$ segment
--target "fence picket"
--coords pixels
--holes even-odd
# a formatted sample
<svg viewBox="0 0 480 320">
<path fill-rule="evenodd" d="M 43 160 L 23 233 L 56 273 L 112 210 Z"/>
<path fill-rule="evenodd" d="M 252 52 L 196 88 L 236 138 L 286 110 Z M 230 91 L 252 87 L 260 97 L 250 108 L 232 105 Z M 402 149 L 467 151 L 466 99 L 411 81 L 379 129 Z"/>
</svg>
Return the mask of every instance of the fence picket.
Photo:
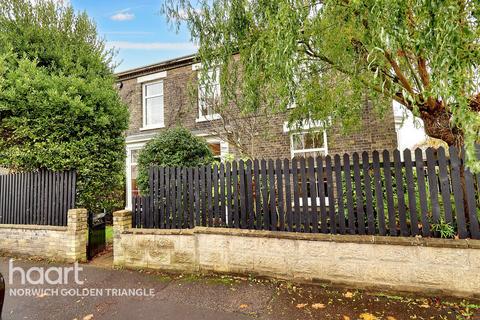
<svg viewBox="0 0 480 320">
<path fill-rule="evenodd" d="M 285 230 L 285 220 L 284 207 L 285 209 L 284 200 L 283 175 L 282 172 L 282 163 L 281 159 L 277 159 L 275 163 L 275 172 L 277 184 L 277 190 L 278 203 L 277 207 L 278 211 L 278 230 L 283 231 Z"/>
<path fill-rule="evenodd" d="M 231 177 L 232 170 L 230 162 L 229 161 L 226 165 L 226 183 L 227 193 L 226 202 L 227 216 L 228 214 L 227 225 L 229 227 L 233 227 L 233 217 L 232 219 L 233 214 L 232 193 L 232 175 Z"/>
<path fill-rule="evenodd" d="M 328 199 L 329 215 L 329 221 L 330 233 L 337 234 L 337 223 L 335 213 L 335 198 L 333 188 L 332 164 L 331 158 L 328 154 L 325 158 L 325 164 L 327 184 L 327 195 Z"/>
<path fill-rule="evenodd" d="M 274 163 L 272 159 L 268 160 L 268 170 L 269 192 L 269 206 L 268 223 L 266 227 L 270 230 L 277 230 L 277 224 L 278 218 L 277 220 L 276 203 L 275 178 L 274 173 Z"/>
<path fill-rule="evenodd" d="M 425 237 L 430 235 L 430 225 L 428 219 L 428 208 L 427 204 L 425 174 L 424 168 L 423 153 L 421 149 L 415 149 L 415 163 L 416 167 L 417 179 L 419 193 L 419 197 L 421 213 L 422 231 L 422 235 Z"/>
<path fill-rule="evenodd" d="M 203 226 L 207 226 L 207 198 L 208 196 L 206 184 L 206 174 L 207 170 L 206 166 L 202 166 L 199 174 L 200 174 L 199 180 L 200 182 L 200 189 L 201 209 L 201 221 L 200 225 Z"/>
<path fill-rule="evenodd" d="M 369 157 L 367 152 L 362 152 L 362 167 L 364 179 L 365 203 L 366 212 L 367 216 L 367 234 L 375 234 L 376 230 L 375 229 L 373 209 L 373 199 L 371 182 Z"/>
<path fill-rule="evenodd" d="M 465 178 L 465 187 L 467 198 L 467 202 L 469 217 L 469 228 L 471 235 L 472 239 L 480 239 L 479 221 L 477 215 L 477 206 L 475 197 L 475 193 L 474 178 L 471 172 L 468 168 L 465 168 L 464 174 Z"/>
<path fill-rule="evenodd" d="M 404 193 L 403 182 L 402 165 L 401 160 L 400 153 L 398 149 L 393 152 L 395 172 L 396 190 L 398 205 L 398 211 L 400 226 L 400 231 L 403 236 L 409 236 L 410 232 L 407 226 L 406 211 L 405 198 Z"/>
<path fill-rule="evenodd" d="M 232 193 L 233 209 L 232 215 L 233 221 L 233 225 L 236 229 L 240 227 L 239 197 L 239 190 L 238 171 L 237 162 L 233 162 L 232 165 L 233 195 Z"/>
<path fill-rule="evenodd" d="M 451 146 L 449 149 L 450 158 L 451 162 L 452 186 L 454 195 L 455 205 L 455 210 L 457 225 L 458 234 L 459 238 L 463 239 L 468 237 L 468 233 L 466 228 L 464 200 L 464 195 L 462 187 L 461 176 L 461 161 L 459 157 L 457 148 Z"/>
<path fill-rule="evenodd" d="M 310 156 L 307 161 L 308 161 L 307 165 L 308 173 L 307 171 L 308 177 L 308 184 L 310 196 L 310 203 L 311 213 L 308 213 L 308 216 L 311 218 L 312 228 L 311 232 L 318 233 L 318 223 L 317 200 L 317 180 L 315 177 L 315 160 Z"/>
<path fill-rule="evenodd" d="M 221 206 L 220 210 L 221 220 L 221 224 L 222 226 L 226 226 L 226 196 L 225 175 L 225 164 L 221 162 L 220 167 L 219 177 L 220 179 L 220 206 Z"/>
<path fill-rule="evenodd" d="M 412 161 L 411 152 L 409 149 L 405 149 L 403 153 L 404 154 L 405 170 L 406 181 L 407 185 L 408 203 L 408 210 L 410 214 L 410 223 L 412 235 L 417 236 L 419 233 L 418 224 L 418 220 L 416 206 L 416 200 L 415 185 L 413 175 L 413 165 Z"/>
<path fill-rule="evenodd" d="M 355 152 L 352 157 L 353 159 L 353 166 L 355 186 L 356 203 L 357 215 L 358 233 L 364 236 L 365 232 L 365 217 L 363 203 L 362 181 L 361 178 L 360 169 L 359 156 L 357 152 Z"/>
<path fill-rule="evenodd" d="M 388 150 L 383 151 L 383 163 L 385 182 L 385 186 L 387 198 L 388 222 L 389 235 L 397 236 L 397 230 L 395 210 L 394 206 L 393 191 L 392 179 L 390 157 Z"/>
<path fill-rule="evenodd" d="M 445 221 L 453 226 L 453 221 L 451 200 L 450 183 L 447 165 L 447 161 L 445 151 L 443 147 L 437 149 L 439 172 L 440 189 L 443 202 L 443 206 L 445 215 Z"/>
<path fill-rule="evenodd" d="M 247 210 L 248 226 L 249 229 L 254 229 L 255 218 L 254 209 L 254 199 L 253 195 L 252 176 L 252 161 L 247 159 L 246 164 L 246 176 L 247 200 L 248 206 Z"/>
<path fill-rule="evenodd" d="M 255 228 L 258 230 L 262 229 L 262 210 L 261 191 L 260 170 L 260 165 L 258 159 L 255 159 L 253 165 L 253 174 L 255 193 L 255 208 L 256 212 L 255 221 Z"/>
<path fill-rule="evenodd" d="M 268 186 L 267 165 L 266 160 L 262 159 L 260 163 L 261 171 L 260 170 L 261 181 L 262 203 L 262 210 L 261 223 L 262 229 L 268 230 L 270 222 L 269 218 L 268 195 Z"/>
<path fill-rule="evenodd" d="M 245 168 L 245 164 L 243 160 L 239 160 L 239 189 L 240 211 L 240 223 L 239 223 L 241 228 L 244 229 L 247 227 L 247 217 L 246 215 L 248 203 L 247 205 L 246 201 L 246 197 Z"/>
<path fill-rule="evenodd" d="M 195 224 L 191 226 L 193 227 L 196 225 L 201 225 L 200 220 L 201 207 L 200 200 L 200 196 L 199 189 L 200 191 L 199 172 L 199 168 L 195 167 L 193 170 L 194 191 L 193 194 L 194 198 L 193 211 L 194 216 L 193 220 Z"/>
<path fill-rule="evenodd" d="M 165 228 L 165 172 L 164 167 L 157 167 L 158 181 L 158 195 L 157 201 L 158 213 L 158 227 L 162 229 Z"/>
<path fill-rule="evenodd" d="M 290 163 L 288 159 L 284 159 L 283 164 L 284 177 L 285 185 L 285 195 L 286 217 L 286 223 L 287 231 L 293 231 L 293 223 L 292 210 L 291 189 L 291 177 L 290 173 L 291 171 L 290 167 Z"/>
<path fill-rule="evenodd" d="M 207 222 L 206 226 L 210 226 L 209 227 L 213 226 L 213 212 L 212 185 L 212 178 L 213 170 L 212 166 L 207 166 L 206 169 L 206 208 Z"/>
<path fill-rule="evenodd" d="M 339 228 L 340 234 L 345 234 L 346 230 L 346 226 L 345 222 L 346 222 L 344 210 L 344 201 L 342 177 L 341 164 L 341 159 L 338 154 L 334 156 L 334 163 L 335 163 L 334 167 L 336 183 L 336 188 L 338 203 L 338 212 Z"/>
<path fill-rule="evenodd" d="M 219 195 L 219 172 L 218 165 L 214 163 L 213 171 L 213 175 L 212 179 L 213 189 L 213 226 L 218 226 L 220 225 L 219 220 L 220 222 Z"/>
<path fill-rule="evenodd" d="M 292 161 L 292 175 L 293 179 L 294 201 L 294 217 L 293 222 L 295 226 L 295 232 L 301 232 L 300 207 L 300 194 L 301 194 L 299 190 L 298 167 L 298 161 L 295 157 Z"/>
<path fill-rule="evenodd" d="M 310 222 L 310 218 L 308 212 L 308 193 L 307 189 L 306 166 L 306 159 L 301 157 L 300 162 L 300 177 L 301 187 L 302 203 L 302 207 L 300 219 L 300 226 L 303 232 L 311 232 L 310 227 L 311 223 Z"/>
<path fill-rule="evenodd" d="M 343 160 L 344 160 L 343 166 L 344 166 L 345 179 L 347 203 L 348 211 L 348 228 L 351 235 L 356 233 L 355 221 L 353 201 L 352 178 L 350 168 L 350 159 L 348 154 L 344 154 Z"/>
<path fill-rule="evenodd" d="M 310 186 L 310 195 L 312 211 L 314 212 L 313 217 L 314 224 L 313 229 L 313 233 L 318 233 L 318 223 L 319 225 L 316 201 L 318 195 L 320 202 L 320 224 L 322 233 L 328 233 L 327 216 L 325 200 L 326 197 L 324 187 L 324 175 L 323 160 L 321 157 L 317 157 L 316 161 L 317 167 L 314 171 L 314 163 L 312 158 L 308 159 L 312 159 L 312 161 L 308 163 L 309 171 L 310 171 L 309 176 L 310 184 L 318 187 L 316 188 Z M 315 171 L 316 171 L 317 177 L 315 180 Z"/>
<path fill-rule="evenodd" d="M 181 194 L 180 201 L 181 214 L 180 216 L 182 221 L 181 224 L 183 228 L 188 228 L 189 214 L 188 215 L 189 210 L 188 199 L 188 186 L 187 167 L 181 168 L 180 190 Z"/>
<path fill-rule="evenodd" d="M 438 185 L 437 180 L 438 182 L 436 171 L 436 157 L 434 153 L 434 149 L 430 147 L 426 149 L 427 165 L 427 170 L 430 199 L 431 206 L 433 219 L 433 223 L 438 224 L 440 221 L 440 206 L 438 200 Z"/>
</svg>

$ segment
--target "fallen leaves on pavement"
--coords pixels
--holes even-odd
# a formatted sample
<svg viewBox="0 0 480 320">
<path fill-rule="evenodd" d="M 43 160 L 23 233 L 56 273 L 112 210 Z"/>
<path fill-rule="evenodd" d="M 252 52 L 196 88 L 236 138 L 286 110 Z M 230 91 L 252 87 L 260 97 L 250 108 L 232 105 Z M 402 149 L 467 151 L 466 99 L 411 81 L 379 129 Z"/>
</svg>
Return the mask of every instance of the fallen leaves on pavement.
<svg viewBox="0 0 480 320">
<path fill-rule="evenodd" d="M 363 313 L 359 315 L 359 318 L 363 320 L 377 320 L 379 319 L 375 316 L 369 313 Z"/>
</svg>

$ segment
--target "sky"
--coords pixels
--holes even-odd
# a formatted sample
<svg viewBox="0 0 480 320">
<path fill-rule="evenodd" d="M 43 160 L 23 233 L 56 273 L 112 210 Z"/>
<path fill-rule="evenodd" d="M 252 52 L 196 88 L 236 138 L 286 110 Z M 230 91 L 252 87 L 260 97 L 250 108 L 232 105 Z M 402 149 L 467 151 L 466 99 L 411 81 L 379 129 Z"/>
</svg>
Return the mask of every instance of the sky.
<svg viewBox="0 0 480 320">
<path fill-rule="evenodd" d="M 165 16 L 160 12 L 163 1 L 159 0 L 85 0 L 69 0 L 76 10 L 86 11 L 89 16 L 96 22 L 99 34 L 105 38 L 108 47 L 115 47 L 118 51 L 116 59 L 119 64 L 116 70 L 118 72 L 190 54 L 195 53 L 197 49 L 190 40 L 190 35 L 185 26 L 177 33 L 167 21 Z"/>
</svg>

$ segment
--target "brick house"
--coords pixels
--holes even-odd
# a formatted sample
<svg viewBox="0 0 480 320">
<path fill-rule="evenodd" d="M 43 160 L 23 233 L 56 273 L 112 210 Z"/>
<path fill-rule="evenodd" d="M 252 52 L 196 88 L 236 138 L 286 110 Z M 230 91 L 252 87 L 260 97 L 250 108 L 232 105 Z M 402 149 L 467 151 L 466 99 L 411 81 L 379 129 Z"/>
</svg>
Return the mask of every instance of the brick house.
<svg viewBox="0 0 480 320">
<path fill-rule="evenodd" d="M 138 151 L 156 134 L 170 127 L 180 125 L 190 130 L 195 135 L 204 137 L 209 144 L 215 156 L 221 158 L 230 155 L 237 157 L 241 154 L 237 148 L 217 135 L 221 120 L 219 115 L 199 107 L 201 100 L 192 99 L 191 92 L 192 85 L 196 90 L 197 84 L 198 65 L 195 61 L 195 56 L 191 55 L 117 73 L 117 85 L 121 98 L 129 105 L 130 117 L 129 127 L 126 133 L 126 146 L 127 207 L 131 206 L 131 196 L 138 192 L 136 183 Z M 350 135 L 343 135 L 334 127 L 326 131 L 320 129 L 315 131 L 314 124 L 302 131 L 290 131 L 286 125 L 288 111 L 278 113 L 269 118 L 264 130 L 269 133 L 259 142 L 252 146 L 252 152 L 255 158 L 288 158 L 299 156 L 337 154 L 388 149 L 392 150 L 398 147 L 393 111 L 380 118 L 367 109 L 363 117 L 362 130 Z M 202 92 L 202 87 L 194 93 Z"/>
</svg>

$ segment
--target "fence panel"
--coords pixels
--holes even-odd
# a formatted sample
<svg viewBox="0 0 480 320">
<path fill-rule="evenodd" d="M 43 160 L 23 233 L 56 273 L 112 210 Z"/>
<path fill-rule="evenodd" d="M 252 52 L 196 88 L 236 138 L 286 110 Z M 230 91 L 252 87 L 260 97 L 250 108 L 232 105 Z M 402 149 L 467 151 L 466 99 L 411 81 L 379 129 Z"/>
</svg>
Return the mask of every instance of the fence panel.
<svg viewBox="0 0 480 320">
<path fill-rule="evenodd" d="M 18 224 L 41 225 L 67 226 L 67 213 L 69 209 L 74 208 L 76 191 L 76 175 L 74 171 L 56 172 L 52 172 L 44 170 L 33 172 L 25 172 L 0 175 L 0 224 Z"/>
<path fill-rule="evenodd" d="M 414 157 L 408 148 L 401 153 L 396 149 L 392 156 L 386 149 L 381 154 L 375 150 L 370 156 L 367 152 L 312 158 L 237 161 L 196 168 L 154 168 L 150 173 L 150 188 L 147 196 L 133 198 L 134 227 L 168 228 L 189 228 L 200 226 L 272 230 L 295 232 L 408 236 L 418 235 L 440 237 L 480 238 L 479 214 L 480 210 L 479 196 L 480 178 L 464 168 L 463 153 L 452 147 L 448 151 L 441 149 L 415 150 Z M 53 211 L 64 207 L 58 202 L 65 198 L 62 187 L 71 183 L 69 176 L 47 174 L 44 181 L 42 176 L 31 176 L 29 174 L 0 178 L 0 189 L 10 185 L 12 190 L 22 190 L 26 194 L 19 199 L 20 206 L 12 209 L 12 220 L 25 219 L 17 213 L 53 205 Z M 29 194 L 37 194 L 43 183 L 60 194 L 47 201 L 32 200 Z M 49 216 L 45 218 L 33 211 L 31 215 L 34 220 L 62 222 L 62 217 Z M 4 210 L 5 200 L 17 197 L 15 191 L 0 195 L 0 210 Z M 29 185 L 25 190 L 24 180 Z"/>
</svg>

